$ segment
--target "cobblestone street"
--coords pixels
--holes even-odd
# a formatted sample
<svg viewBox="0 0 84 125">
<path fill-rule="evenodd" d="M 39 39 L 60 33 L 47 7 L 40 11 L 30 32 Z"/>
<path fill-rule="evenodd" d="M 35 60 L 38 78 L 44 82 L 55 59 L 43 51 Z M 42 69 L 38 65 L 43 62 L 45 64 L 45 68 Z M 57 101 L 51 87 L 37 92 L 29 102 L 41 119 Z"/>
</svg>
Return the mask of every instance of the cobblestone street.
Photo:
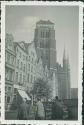
<svg viewBox="0 0 84 125">
<path fill-rule="evenodd" d="M 77 104 L 77 100 L 66 100 L 70 102 L 69 103 L 73 103 L 73 105 L 71 104 L 72 105 L 69 104 L 69 107 L 67 104 L 67 108 L 64 104 L 62 108 L 62 109 L 64 113 L 63 114 L 63 120 L 69 119 L 67 120 L 73 119 L 77 120 L 78 118 L 78 116 L 77 107 L 78 109 Z M 44 106 L 45 108 L 45 120 L 53 120 L 52 117 L 52 112 L 51 108 L 52 106 L 52 102 L 47 102 L 43 105 L 46 105 Z M 16 110 L 17 111 L 13 110 L 12 111 L 6 112 L 6 119 L 15 119 L 13 120 L 17 119 L 17 117 L 18 111 Z M 33 111 L 31 110 L 28 117 L 29 120 L 35 120 L 35 115 Z"/>
</svg>

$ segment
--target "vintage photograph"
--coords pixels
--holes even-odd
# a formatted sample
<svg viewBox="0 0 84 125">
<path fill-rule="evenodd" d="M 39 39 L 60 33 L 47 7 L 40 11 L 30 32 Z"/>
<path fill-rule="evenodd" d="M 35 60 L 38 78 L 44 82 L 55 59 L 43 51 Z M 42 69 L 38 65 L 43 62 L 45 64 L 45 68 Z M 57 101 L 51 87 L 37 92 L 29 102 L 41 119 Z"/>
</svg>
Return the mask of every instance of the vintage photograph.
<svg viewBox="0 0 84 125">
<path fill-rule="evenodd" d="M 50 5 L 45 6 L 35 5 L 12 5 L 8 4 L 10 5 L 5 5 L 5 61 L 5 102 L 4 106 L 5 112 L 5 120 L 67 120 L 74 121 L 78 120 L 78 95 L 79 87 L 78 89 L 79 73 L 79 16 L 79 6 L 66 6 L 68 5 L 62 6 Z"/>
</svg>

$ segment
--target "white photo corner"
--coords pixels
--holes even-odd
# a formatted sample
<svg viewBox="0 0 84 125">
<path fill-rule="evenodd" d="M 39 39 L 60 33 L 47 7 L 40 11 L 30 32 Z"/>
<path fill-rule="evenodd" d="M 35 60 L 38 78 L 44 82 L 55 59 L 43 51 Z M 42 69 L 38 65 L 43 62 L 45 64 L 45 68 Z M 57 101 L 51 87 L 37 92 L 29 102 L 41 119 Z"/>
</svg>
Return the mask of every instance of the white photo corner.
<svg viewBox="0 0 84 125">
<path fill-rule="evenodd" d="M 1 124 L 30 124 L 43 125 L 50 124 L 57 125 L 55 124 L 61 125 L 65 124 L 72 125 L 78 125 L 82 124 L 82 76 L 83 70 L 82 72 L 83 62 L 83 29 L 83 3 L 81 2 L 38 2 L 39 1 L 19 2 L 12 1 L 10 2 L 1 2 L 1 84 Z"/>
</svg>

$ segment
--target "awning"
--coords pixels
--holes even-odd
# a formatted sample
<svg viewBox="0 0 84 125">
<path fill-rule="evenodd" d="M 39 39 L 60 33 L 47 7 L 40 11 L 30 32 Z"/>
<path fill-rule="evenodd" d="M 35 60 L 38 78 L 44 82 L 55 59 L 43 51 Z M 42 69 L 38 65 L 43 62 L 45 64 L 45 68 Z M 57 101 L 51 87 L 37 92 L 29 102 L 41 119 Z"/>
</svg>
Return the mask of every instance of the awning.
<svg viewBox="0 0 84 125">
<path fill-rule="evenodd" d="M 22 98 L 26 98 L 27 100 L 31 100 L 31 99 L 27 94 L 26 92 L 22 90 L 18 90 L 19 93 Z"/>
</svg>

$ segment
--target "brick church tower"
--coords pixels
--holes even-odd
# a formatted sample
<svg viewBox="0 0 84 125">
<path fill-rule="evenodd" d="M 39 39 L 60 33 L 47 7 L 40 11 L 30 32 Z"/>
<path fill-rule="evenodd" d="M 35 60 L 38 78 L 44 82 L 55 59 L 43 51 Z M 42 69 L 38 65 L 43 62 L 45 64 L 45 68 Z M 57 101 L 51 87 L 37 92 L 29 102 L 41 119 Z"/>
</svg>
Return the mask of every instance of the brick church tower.
<svg viewBox="0 0 84 125">
<path fill-rule="evenodd" d="M 34 40 L 37 53 L 38 57 L 41 57 L 43 61 L 43 65 L 45 66 L 46 64 L 49 70 L 54 70 L 56 67 L 56 43 L 55 36 L 54 23 L 50 22 L 52 21 L 46 20 L 48 21 L 41 20 L 36 23 L 36 27 L 34 36 Z"/>
</svg>

